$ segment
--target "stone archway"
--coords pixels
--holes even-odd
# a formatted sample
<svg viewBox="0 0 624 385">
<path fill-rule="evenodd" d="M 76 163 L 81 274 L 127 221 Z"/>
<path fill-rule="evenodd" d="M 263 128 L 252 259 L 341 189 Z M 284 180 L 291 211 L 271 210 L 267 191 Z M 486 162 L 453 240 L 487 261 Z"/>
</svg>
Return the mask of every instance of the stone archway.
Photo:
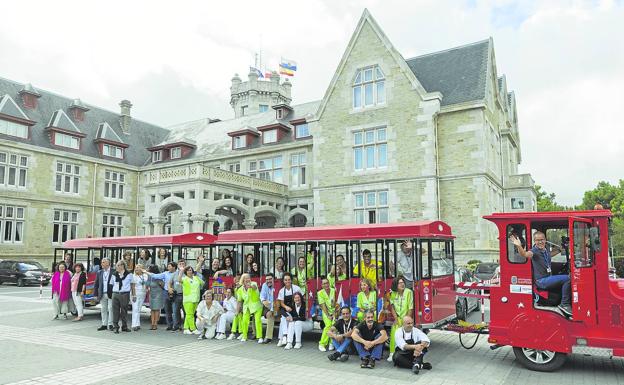
<svg viewBox="0 0 624 385">
<path fill-rule="evenodd" d="M 161 232 L 163 234 L 173 234 L 180 233 L 184 232 L 183 219 L 182 217 L 183 215 L 182 207 L 176 203 L 170 203 L 166 206 L 161 208 L 160 213 L 162 218 L 165 218 L 164 223 L 159 223 L 162 227 Z"/>
<path fill-rule="evenodd" d="M 289 224 L 288 222 L 289 227 L 305 227 L 307 223 L 307 219 L 305 215 L 297 213 L 297 214 L 292 215 L 289 219 Z"/>
<path fill-rule="evenodd" d="M 254 219 L 256 223 L 254 227 L 258 229 L 267 228 L 284 227 L 282 220 L 282 216 L 280 211 L 273 207 L 268 205 L 262 205 L 254 208 Z"/>
</svg>

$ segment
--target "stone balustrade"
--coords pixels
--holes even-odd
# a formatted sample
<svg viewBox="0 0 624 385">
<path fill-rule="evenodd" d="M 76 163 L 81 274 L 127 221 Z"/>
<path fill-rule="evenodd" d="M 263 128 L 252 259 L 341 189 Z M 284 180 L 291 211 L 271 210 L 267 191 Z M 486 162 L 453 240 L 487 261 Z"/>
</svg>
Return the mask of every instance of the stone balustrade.
<svg viewBox="0 0 624 385">
<path fill-rule="evenodd" d="M 199 164 L 187 165 L 155 170 L 151 170 L 144 173 L 144 179 L 146 186 L 152 186 L 177 182 L 195 180 L 214 182 L 261 192 L 286 196 L 288 192 L 288 186 L 278 183 L 248 176 Z"/>
</svg>

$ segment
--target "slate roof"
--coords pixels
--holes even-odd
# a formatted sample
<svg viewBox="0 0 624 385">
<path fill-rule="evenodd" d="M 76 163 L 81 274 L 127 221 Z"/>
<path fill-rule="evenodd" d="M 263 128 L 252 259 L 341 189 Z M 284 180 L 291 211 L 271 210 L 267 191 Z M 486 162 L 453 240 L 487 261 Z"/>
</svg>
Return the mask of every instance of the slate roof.
<svg viewBox="0 0 624 385">
<path fill-rule="evenodd" d="M 488 55 L 490 39 L 442 51 L 419 56 L 406 60 L 409 67 L 427 92 L 441 92 L 443 96 L 441 104 L 443 106 L 484 99 L 485 95 L 488 64 Z"/>
<path fill-rule="evenodd" d="M 22 119 L 28 119 L 27 115 L 23 111 L 16 103 L 14 99 L 10 95 L 6 94 L 0 98 L 0 113 L 3 114 L 15 117 Z"/>
<path fill-rule="evenodd" d="M 58 128 L 68 132 L 73 132 L 79 134 L 83 134 L 80 130 L 63 110 L 64 109 L 59 109 L 53 113 L 47 126 L 53 128 Z"/>
<path fill-rule="evenodd" d="M 100 139 L 118 143 L 126 144 L 124 142 L 111 127 L 107 122 L 103 122 L 98 125 L 98 131 L 97 129 L 96 139 Z"/>
<path fill-rule="evenodd" d="M 182 142 L 193 137 L 197 143 L 197 148 L 186 158 L 207 157 L 214 157 L 235 154 L 239 150 L 231 151 L 232 140 L 228 133 L 251 127 L 256 128 L 276 122 L 276 112 L 271 109 L 265 112 L 217 122 L 210 123 L 210 119 L 203 119 L 180 124 L 168 127 L 170 134 L 164 141 L 169 143 L 178 141 Z M 304 118 L 309 114 L 314 114 L 322 101 L 315 101 L 289 107 L 294 110 L 285 117 L 277 121 L 291 128 L 289 121 Z M 257 138 L 249 148 L 255 148 L 260 146 L 261 138 Z M 291 136 L 287 134 L 279 143 L 285 143 L 293 140 Z"/>
<path fill-rule="evenodd" d="M 131 118 L 130 135 L 124 134 L 119 124 L 119 112 L 112 112 L 92 105 L 84 104 L 90 110 L 84 113 L 85 121 L 73 121 L 68 113 L 70 106 L 74 103 L 74 99 L 62 96 L 40 89 L 35 90 L 32 86 L 6 79 L 0 78 L 0 97 L 8 94 L 26 114 L 29 119 L 37 123 L 31 128 L 31 136 L 30 140 L 1 135 L 0 138 L 32 144 L 38 147 L 60 149 L 51 145 L 48 133 L 44 131 L 55 113 L 60 110 L 80 132 L 86 135 L 82 140 L 81 154 L 87 156 L 95 158 L 102 158 L 94 141 L 97 137 L 97 131 L 100 123 L 107 122 L 110 126 L 112 131 L 130 147 L 126 149 L 124 159 L 105 158 L 109 161 L 136 166 L 144 165 L 147 160 L 151 158 L 151 154 L 145 149 L 161 142 L 169 134 L 165 128 Z M 36 110 L 24 108 L 19 92 L 24 89 L 40 94 Z M 66 124 L 63 117 L 60 124 Z"/>
</svg>

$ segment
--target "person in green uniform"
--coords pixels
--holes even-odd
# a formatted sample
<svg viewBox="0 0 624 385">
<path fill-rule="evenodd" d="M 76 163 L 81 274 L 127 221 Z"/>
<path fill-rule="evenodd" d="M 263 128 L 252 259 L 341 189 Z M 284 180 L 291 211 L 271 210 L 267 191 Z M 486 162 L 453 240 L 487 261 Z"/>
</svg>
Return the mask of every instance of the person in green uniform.
<svg viewBox="0 0 624 385">
<path fill-rule="evenodd" d="M 239 296 L 242 303 L 242 312 L 243 316 L 241 324 L 242 332 L 241 342 L 245 342 L 247 339 L 251 315 L 254 315 L 256 335 L 258 339 L 258 343 L 263 343 L 262 332 L 262 323 L 261 319 L 263 306 L 260 300 L 260 293 L 256 282 L 252 282 L 249 274 L 246 273 L 242 275 L 240 280 L 241 286 L 238 290 L 240 294 Z"/>
<path fill-rule="evenodd" d="M 404 317 L 411 316 L 414 302 L 413 299 L 413 293 L 411 289 L 406 288 L 406 281 L 404 277 L 400 276 L 395 278 L 392 285 L 392 291 L 390 295 L 390 308 L 394 321 L 394 322 L 391 328 L 390 337 L 390 355 L 388 361 L 391 361 L 396 348 L 395 334 L 396 330 L 402 327 Z"/>
<path fill-rule="evenodd" d="M 330 351 L 334 350 L 334 347 L 328 334 L 329 331 L 333 325 L 336 315 L 336 310 L 335 289 L 330 287 L 329 279 L 323 278 L 321 283 L 322 289 L 317 294 L 317 302 L 322 311 L 322 317 L 324 326 L 319 344 L 319 350 L 323 352 L 327 351 L 326 345 L 329 346 Z"/>
<path fill-rule="evenodd" d="M 375 314 L 375 320 L 377 316 L 376 310 L 377 306 L 376 305 L 377 301 L 376 290 L 374 290 L 371 283 L 368 279 L 364 278 L 360 282 L 360 291 L 357 296 L 357 306 L 358 310 L 357 317 L 358 322 L 362 322 L 364 320 L 364 316 L 367 310 L 372 310 Z"/>
<path fill-rule="evenodd" d="M 236 300 L 237 304 L 236 314 L 235 315 L 232 322 L 231 332 L 227 339 L 232 340 L 236 338 L 238 333 L 238 339 L 242 338 L 240 332 L 241 334 L 241 328 L 240 328 L 242 320 L 242 316 L 240 307 L 238 304 L 242 302 L 239 291 L 240 275 L 237 274 L 234 278 L 233 282 L 233 286 L 232 290 L 233 296 Z"/>
<path fill-rule="evenodd" d="M 296 267 L 292 269 L 293 284 L 299 286 L 305 296 L 306 291 L 307 287 L 307 277 L 308 275 L 306 269 L 307 269 L 306 262 L 306 258 L 302 256 L 298 258 L 298 262 Z"/>
<path fill-rule="evenodd" d="M 195 322 L 195 312 L 199 302 L 200 302 L 200 291 L 204 284 L 204 282 L 200 275 L 196 275 L 194 270 L 191 266 L 187 266 L 184 270 L 184 274 L 180 279 L 182 288 L 183 300 L 183 305 L 185 313 L 184 328 L 184 334 L 199 334 L 200 332 L 196 329 Z"/>
<path fill-rule="evenodd" d="M 330 287 L 335 288 L 336 281 L 340 282 L 348 279 L 347 272 L 348 270 L 346 265 L 345 260 L 343 255 L 340 254 L 336 256 L 336 263 L 330 267 L 330 273 L 327 278 L 329 279 Z"/>
</svg>

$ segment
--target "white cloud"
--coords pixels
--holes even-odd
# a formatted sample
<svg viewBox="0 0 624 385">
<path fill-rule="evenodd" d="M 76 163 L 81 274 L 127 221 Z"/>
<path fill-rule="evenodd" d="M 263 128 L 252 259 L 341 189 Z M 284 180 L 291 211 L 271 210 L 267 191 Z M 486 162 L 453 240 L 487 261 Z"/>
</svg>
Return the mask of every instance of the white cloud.
<svg viewBox="0 0 624 385">
<path fill-rule="evenodd" d="M 0 31 L 0 76 L 24 82 L 116 111 L 118 100 L 126 98 L 134 103 L 133 115 L 163 125 L 206 117 L 230 118 L 229 95 L 230 79 L 236 71 L 245 78 L 254 53 L 262 49 L 264 61 L 271 68 L 276 68 L 280 55 L 296 60 L 300 68 L 293 82 L 294 103 L 301 103 L 322 97 L 364 7 L 368 8 L 394 44 L 406 58 L 479 40 L 493 36 L 499 74 L 506 74 L 509 86 L 517 95 L 523 155 L 522 171 L 533 173 L 535 180 L 565 204 L 579 203 L 583 192 L 604 179 L 614 181 L 622 177 L 624 135 L 617 115 L 624 105 L 624 26 L 624 9 L 620 2 L 537 1 L 409 1 L 389 0 L 341 1 L 317 0 L 285 3 L 281 1 L 230 1 L 226 2 L 184 1 L 175 3 L 160 1 L 58 2 L 33 1 L 6 3 Z"/>
</svg>

